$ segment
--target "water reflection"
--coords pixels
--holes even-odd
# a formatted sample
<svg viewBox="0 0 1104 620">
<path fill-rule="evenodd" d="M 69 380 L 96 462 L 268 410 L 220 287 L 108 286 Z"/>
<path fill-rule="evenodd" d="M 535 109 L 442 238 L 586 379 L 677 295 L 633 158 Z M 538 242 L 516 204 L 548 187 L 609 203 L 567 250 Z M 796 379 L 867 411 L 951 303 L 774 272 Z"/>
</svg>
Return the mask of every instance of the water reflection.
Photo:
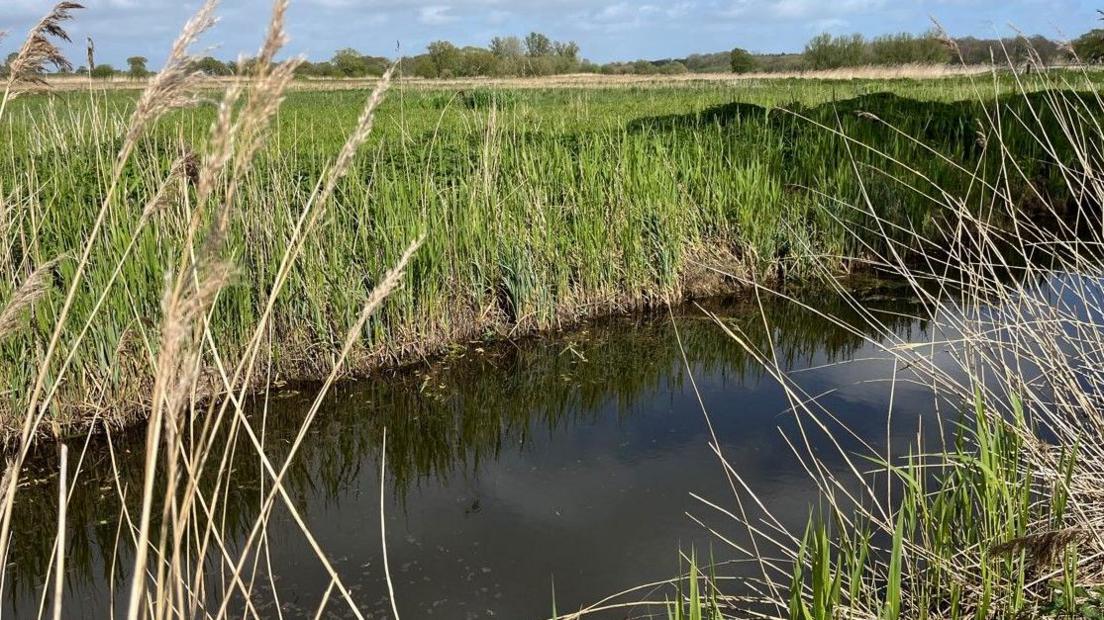
<svg viewBox="0 0 1104 620">
<path fill-rule="evenodd" d="M 403 618 L 546 617 L 552 609 L 552 580 L 561 612 L 641 582 L 670 577 L 677 572 L 679 547 L 730 555 L 685 514 L 690 511 L 724 532 L 735 527 L 688 496 L 690 490 L 728 507 L 732 504 L 726 480 L 709 448 L 706 425 L 688 381 L 671 318 L 665 313 L 592 322 L 568 334 L 492 346 L 473 345 L 454 355 L 399 372 L 339 386 L 326 403 L 290 475 L 287 487 L 364 610 L 384 618 L 387 606 L 380 554 L 378 511 L 379 453 L 384 426 L 387 430 L 389 552 Z M 737 345 L 696 308 L 677 310 L 678 332 L 726 456 L 778 515 L 795 524 L 803 524 L 815 499 L 813 489 L 779 431 L 794 431 L 785 395 Z M 829 392 L 828 403 L 864 440 L 885 444 L 888 386 L 863 380 L 888 377 L 884 361 L 866 360 L 877 352 L 858 337 L 788 303 L 764 302 L 773 329 L 767 334 L 756 304 L 745 300 L 709 303 L 707 308 L 737 325 L 763 348 L 772 340 L 780 362 L 789 369 L 812 368 L 800 375 L 803 388 L 814 394 Z M 118 535 L 120 510 L 107 442 L 101 439 L 91 444 L 70 511 L 66 613 L 102 618 L 110 613 L 109 581 L 122 591 L 128 577 L 112 570 L 111 553 Z M 37 609 L 53 537 L 41 526 L 56 519 L 55 482 L 39 474 L 19 496 L 4 612 L 22 616 Z M 279 513 L 270 528 L 271 561 L 280 599 L 258 586 L 256 606 L 267 615 L 277 603 L 291 617 L 313 612 L 329 581 L 287 516 Z M 243 442 L 227 497 L 225 534 L 231 541 L 247 532 L 263 489 L 259 466 Z M 312 389 L 288 390 L 267 405 L 266 444 L 277 455 L 292 439 L 313 394 Z M 898 332 L 918 337 L 924 327 L 912 303 L 884 290 L 870 290 L 866 298 Z M 122 488 L 139 487 L 142 439 L 140 430 L 112 438 Z M 931 407 L 924 398 L 907 399 L 899 386 L 892 441 L 914 438 L 917 418 Z M 835 316 L 850 316 L 847 308 L 820 294 L 811 300 Z M 36 466 L 50 472 L 52 449 L 44 449 Z M 336 618 L 346 615 L 339 601 L 329 607 Z"/>
</svg>

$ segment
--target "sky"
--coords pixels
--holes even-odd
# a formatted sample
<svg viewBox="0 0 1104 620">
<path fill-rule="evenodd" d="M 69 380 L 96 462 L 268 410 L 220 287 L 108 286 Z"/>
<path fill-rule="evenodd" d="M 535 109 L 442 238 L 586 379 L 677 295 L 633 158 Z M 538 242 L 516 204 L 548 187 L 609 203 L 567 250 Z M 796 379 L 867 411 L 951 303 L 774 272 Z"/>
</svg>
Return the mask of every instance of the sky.
<svg viewBox="0 0 1104 620">
<path fill-rule="evenodd" d="M 317 60 L 328 59 L 336 49 L 352 47 L 366 54 L 394 57 L 400 47 L 403 54 L 419 54 L 430 41 L 445 39 L 460 45 L 486 45 L 492 36 L 543 31 L 554 39 L 578 41 L 586 58 L 599 62 L 642 58 L 657 59 L 742 47 L 757 52 L 799 51 L 810 37 L 821 32 L 877 34 L 905 31 L 920 32 L 929 28 L 934 17 L 954 36 L 973 35 L 983 37 L 1014 34 L 1014 29 L 1061 39 L 1069 39 L 1101 24 L 1092 0 L 291 0 L 288 27 L 291 38 L 287 51 Z M 200 4 L 197 0 L 82 0 L 86 7 L 68 27 L 75 44 L 68 50 L 75 64 L 82 64 L 85 36 L 95 39 L 98 62 L 124 66 L 126 56 L 141 55 L 150 59 L 150 68 L 159 67 L 179 29 Z M 203 39 L 211 54 L 227 60 L 251 53 L 258 47 L 271 6 L 271 0 L 222 0 L 219 25 Z M 2 55 L 16 49 L 23 35 L 56 0 L 0 0 L 0 29 L 10 33 L 0 44 Z"/>
</svg>

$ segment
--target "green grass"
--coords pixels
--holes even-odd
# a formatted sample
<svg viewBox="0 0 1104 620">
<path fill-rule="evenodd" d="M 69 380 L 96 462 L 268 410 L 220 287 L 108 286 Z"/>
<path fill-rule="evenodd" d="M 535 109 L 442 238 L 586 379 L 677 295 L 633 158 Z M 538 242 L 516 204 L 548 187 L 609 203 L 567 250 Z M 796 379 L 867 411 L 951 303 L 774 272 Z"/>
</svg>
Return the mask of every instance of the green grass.
<svg viewBox="0 0 1104 620">
<path fill-rule="evenodd" d="M 872 220 L 855 207 L 869 198 L 885 219 L 909 228 L 933 231 L 941 217 L 926 194 L 937 187 L 970 188 L 974 167 L 998 169 L 1002 158 L 988 158 L 975 121 L 983 114 L 981 103 L 952 103 L 973 98 L 974 86 L 964 78 L 934 81 L 750 81 L 737 88 L 712 86 L 610 90 L 394 91 L 380 113 L 378 129 L 338 188 L 326 217 L 308 243 L 276 308 L 272 329 L 274 367 L 285 379 L 320 375 L 357 316 L 365 294 L 414 237 L 427 235 L 405 285 L 371 321 L 351 358 L 353 371 L 475 337 L 557 327 L 581 317 L 723 290 L 711 267 L 764 279 L 778 276 L 778 262 L 799 279 L 829 264 L 834 271 L 849 268 L 840 256 L 861 256 L 867 243 L 885 245 L 877 230 L 853 236 Z M 139 215 L 182 150 L 200 153 L 215 110 L 208 106 L 172 114 L 151 133 L 128 166 L 62 336 L 62 356 L 74 355 L 73 367 L 53 404 L 55 418 L 66 423 L 99 406 L 135 406 L 148 383 L 150 327 L 158 324 L 165 273 L 174 263 L 186 218 L 179 205 L 162 209 L 143 225 Z M 57 290 L 64 291 L 101 201 L 133 94 L 75 92 L 22 98 L 10 107 L 0 130 L 14 146 L 0 164 L 6 246 L 0 249 L 0 299 L 34 267 L 59 256 Z M 230 233 L 228 256 L 237 269 L 233 285 L 222 291 L 211 320 L 217 347 L 228 359 L 236 356 L 257 318 L 300 210 L 320 173 L 355 123 L 366 93 L 361 92 L 301 92 L 288 95 L 271 139 L 245 180 Z M 0 367 L 10 411 L 18 411 L 62 301 L 58 291 L 37 307 L 24 333 L 0 343 Z M 1053 165 L 1031 137 L 1013 132 L 1003 138 L 1038 185 L 1053 186 Z M 984 87 L 989 105 L 1026 112 L 1022 98 L 996 98 L 1016 90 L 1008 76 Z M 904 136 L 916 136 L 967 170 L 958 170 Z M 988 200 L 986 188 L 974 188 L 971 199 L 983 207 Z M 869 112 L 901 128 L 902 134 L 858 112 Z M 71 346 L 87 321 L 91 327 L 81 347 Z M 851 143 L 817 124 L 840 130 L 857 142 Z M 101 312 L 92 311 L 102 291 L 108 291 Z M 123 270 L 114 286 L 108 287 L 117 263 Z M 899 165 L 861 145 L 888 152 Z"/>
</svg>

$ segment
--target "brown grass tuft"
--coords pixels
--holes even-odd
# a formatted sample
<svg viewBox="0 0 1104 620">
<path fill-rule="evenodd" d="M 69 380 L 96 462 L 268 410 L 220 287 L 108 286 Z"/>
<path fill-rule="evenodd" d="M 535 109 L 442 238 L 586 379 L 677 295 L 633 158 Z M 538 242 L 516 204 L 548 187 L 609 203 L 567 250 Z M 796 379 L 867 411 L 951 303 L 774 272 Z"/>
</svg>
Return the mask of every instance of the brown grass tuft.
<svg viewBox="0 0 1104 620">
<path fill-rule="evenodd" d="M 1023 552 L 1032 566 L 1037 570 L 1041 570 L 1053 567 L 1059 564 L 1066 549 L 1071 545 L 1075 545 L 1089 538 L 1089 534 L 1085 530 L 1078 528 L 1069 528 L 1060 530 L 1048 531 L 1019 538 L 995 546 L 990 549 L 990 554 L 994 556 L 1012 556 Z"/>
</svg>

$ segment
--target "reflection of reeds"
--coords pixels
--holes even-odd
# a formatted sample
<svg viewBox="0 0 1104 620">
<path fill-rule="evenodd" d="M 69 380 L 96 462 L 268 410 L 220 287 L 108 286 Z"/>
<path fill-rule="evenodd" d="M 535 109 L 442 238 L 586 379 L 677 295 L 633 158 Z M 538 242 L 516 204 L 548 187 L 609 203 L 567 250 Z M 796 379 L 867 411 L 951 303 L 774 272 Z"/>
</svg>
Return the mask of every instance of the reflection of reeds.
<svg viewBox="0 0 1104 620">
<path fill-rule="evenodd" d="M 401 501 L 427 479 L 447 481 L 471 475 L 483 464 L 498 458 L 504 446 L 528 444 L 536 434 L 551 429 L 566 432 L 574 425 L 589 424 L 612 410 L 629 419 L 661 389 L 680 389 L 684 382 L 678 344 L 664 313 L 650 318 L 608 319 L 587 323 L 585 331 L 557 337 L 526 339 L 451 358 L 335 388 L 322 406 L 283 483 L 293 498 L 317 494 L 335 502 L 364 472 L 366 463 L 379 461 L 383 429 L 388 435 L 387 462 L 389 491 Z M 84 593 L 102 587 L 94 567 L 106 563 L 96 550 L 111 549 L 122 505 L 116 495 L 100 496 L 104 487 L 141 488 L 144 465 L 140 436 L 114 437 L 117 467 L 102 458 L 98 465 L 86 465 L 70 502 L 69 519 L 76 527 L 69 546 L 70 587 Z M 795 367 L 850 358 L 863 339 L 792 305 L 768 302 L 767 311 L 779 321 L 772 335 L 780 358 Z M 35 533 L 40 516 L 56 512 L 51 486 L 42 484 L 21 491 L 14 518 L 11 557 L 20 567 L 14 587 L 21 596 L 45 578 L 50 550 Z M 758 383 L 763 370 L 735 344 L 716 337 L 716 327 L 705 315 L 691 310 L 678 316 L 680 338 L 699 369 Z M 310 390 L 301 396 L 267 402 L 263 395 L 251 398 L 246 406 L 254 423 L 264 418 L 267 453 L 273 462 L 285 462 L 312 401 Z M 235 540 L 247 534 L 259 512 L 255 497 L 265 486 L 265 471 L 255 458 L 236 461 L 232 483 L 223 497 L 222 537 Z M 705 306 L 746 330 L 756 342 L 765 343 L 769 337 L 750 303 L 714 303 Z M 52 453 L 32 463 L 29 479 L 46 476 L 57 468 Z M 909 315 L 915 309 L 907 303 L 881 302 L 878 306 L 895 317 Z M 223 434 L 210 449 L 221 454 L 230 439 Z M 107 453 L 103 440 L 96 439 L 89 454 Z M 251 450 L 248 438 L 238 437 L 236 451 Z M 136 514 L 140 506 L 132 496 L 124 508 Z M 894 324 L 905 329 L 912 320 L 897 317 Z M 160 526 L 161 514 L 151 518 L 154 531 Z M 834 314 L 846 314 L 847 308 L 831 306 Z M 119 555 L 132 557 L 128 544 Z M 564 351 L 568 346 L 586 359 Z M 116 573 L 116 587 L 126 576 Z"/>
</svg>

